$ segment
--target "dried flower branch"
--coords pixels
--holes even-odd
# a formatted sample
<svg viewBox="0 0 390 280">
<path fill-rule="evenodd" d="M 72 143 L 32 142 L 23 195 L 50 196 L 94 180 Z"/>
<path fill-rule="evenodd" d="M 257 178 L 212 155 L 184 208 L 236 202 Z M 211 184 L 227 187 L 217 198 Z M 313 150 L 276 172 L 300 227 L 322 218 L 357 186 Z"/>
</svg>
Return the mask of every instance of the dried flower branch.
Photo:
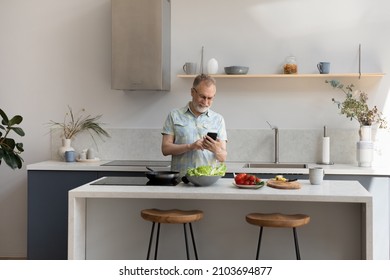
<svg viewBox="0 0 390 280">
<path fill-rule="evenodd" d="M 339 108 L 341 113 L 351 120 L 355 119 L 359 122 L 360 126 L 365 126 L 369 125 L 378 124 L 380 128 L 387 128 L 387 121 L 383 115 L 375 105 L 372 109 L 369 108 L 367 103 L 368 97 L 366 93 L 359 90 L 353 91 L 354 85 L 352 84 L 345 86 L 336 80 L 324 81 L 330 84 L 334 88 L 340 89 L 344 92 L 346 97 L 343 102 L 338 101 L 334 98 L 331 99 Z"/>
</svg>

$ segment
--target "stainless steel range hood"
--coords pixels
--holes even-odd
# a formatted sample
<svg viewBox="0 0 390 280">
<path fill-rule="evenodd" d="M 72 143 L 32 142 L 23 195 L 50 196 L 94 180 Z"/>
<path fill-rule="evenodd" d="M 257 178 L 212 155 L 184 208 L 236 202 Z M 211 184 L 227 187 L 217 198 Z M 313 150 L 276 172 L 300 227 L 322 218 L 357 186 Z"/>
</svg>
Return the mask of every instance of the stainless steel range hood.
<svg viewBox="0 0 390 280">
<path fill-rule="evenodd" d="M 112 0 L 112 89 L 129 90 L 165 91 L 170 90 L 170 43 L 171 39 L 170 32 L 170 0 Z"/>
</svg>

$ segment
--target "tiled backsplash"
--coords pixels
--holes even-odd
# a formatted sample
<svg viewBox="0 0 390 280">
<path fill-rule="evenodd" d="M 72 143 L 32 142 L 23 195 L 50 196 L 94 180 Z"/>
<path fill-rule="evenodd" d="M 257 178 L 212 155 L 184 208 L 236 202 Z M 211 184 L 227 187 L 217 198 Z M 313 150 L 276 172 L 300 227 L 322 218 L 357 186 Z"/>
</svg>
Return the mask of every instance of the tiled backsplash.
<svg viewBox="0 0 390 280">
<path fill-rule="evenodd" d="M 164 157 L 161 152 L 161 137 L 160 129 L 106 129 L 112 137 L 103 140 L 95 136 L 95 143 L 88 133 L 79 134 L 72 142 L 72 146 L 78 153 L 90 147 L 94 148 L 98 157 L 104 160 L 129 159 L 136 160 L 170 160 L 170 157 Z M 274 162 L 274 132 L 270 129 L 249 130 L 243 129 L 233 129 L 227 131 L 228 135 L 228 161 L 249 161 Z M 322 129 L 314 130 L 306 129 L 308 130 L 279 129 L 279 162 L 288 162 L 311 163 L 320 161 L 322 150 Z M 356 164 L 356 141 L 358 141 L 358 132 L 355 130 L 328 129 L 328 135 L 330 138 L 330 158 L 332 162 L 339 163 Z M 61 145 L 61 139 L 59 131 L 53 131 L 52 136 L 52 159 L 59 160 L 58 149 Z M 375 157 L 383 157 L 384 150 L 386 142 L 382 139 L 385 135 L 388 139 L 388 133 L 381 133 L 381 140 L 376 143 Z"/>
</svg>

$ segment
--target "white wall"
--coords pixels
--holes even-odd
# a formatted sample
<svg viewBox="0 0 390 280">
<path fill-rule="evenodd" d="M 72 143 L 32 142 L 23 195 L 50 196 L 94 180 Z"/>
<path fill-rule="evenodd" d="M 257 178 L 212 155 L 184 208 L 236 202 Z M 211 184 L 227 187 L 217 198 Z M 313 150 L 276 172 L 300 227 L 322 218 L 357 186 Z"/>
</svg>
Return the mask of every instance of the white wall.
<svg viewBox="0 0 390 280">
<path fill-rule="evenodd" d="M 390 72 L 390 37 L 385 34 L 390 29 L 389 2 L 385 0 L 330 0 L 326 1 L 314 0 L 243 0 L 237 1 L 211 0 L 172 0 L 172 90 L 167 93 L 123 92 L 110 89 L 111 50 L 110 33 L 110 0 L 30 0 L 0 0 L 0 107 L 10 115 L 21 114 L 25 119 L 22 126 L 27 133 L 23 140 L 26 151 L 23 155 L 26 164 L 50 159 L 50 138 L 46 123 L 50 120 L 62 120 L 69 104 L 75 111 L 83 107 L 92 114 L 104 114 L 103 120 L 111 127 L 124 128 L 160 128 L 166 115 L 171 108 L 181 106 L 189 100 L 190 80 L 175 78 L 185 61 L 200 61 L 201 46 L 205 46 L 205 61 L 215 56 L 221 66 L 246 65 L 250 67 L 250 73 L 277 73 L 286 56 L 293 54 L 297 57 L 300 73 L 315 73 L 317 61 L 331 60 L 331 72 L 356 72 L 358 68 L 358 44 L 362 44 L 362 72 Z M 284 129 L 317 129 L 326 124 L 331 128 L 357 128 L 358 124 L 338 115 L 338 111 L 330 98 L 342 95 L 333 91 L 320 79 L 275 80 L 271 79 L 246 80 L 219 80 L 217 98 L 213 108 L 224 115 L 229 129 L 267 129 L 266 119 Z M 0 257 L 22 257 L 26 255 L 26 200 L 27 176 L 25 168 L 11 172 L 3 163 L 0 169 Z M 387 101 L 390 79 L 388 75 L 381 79 L 342 79 L 346 83 L 352 82 L 369 93 L 371 104 L 376 104 L 389 115 L 390 107 Z"/>
</svg>

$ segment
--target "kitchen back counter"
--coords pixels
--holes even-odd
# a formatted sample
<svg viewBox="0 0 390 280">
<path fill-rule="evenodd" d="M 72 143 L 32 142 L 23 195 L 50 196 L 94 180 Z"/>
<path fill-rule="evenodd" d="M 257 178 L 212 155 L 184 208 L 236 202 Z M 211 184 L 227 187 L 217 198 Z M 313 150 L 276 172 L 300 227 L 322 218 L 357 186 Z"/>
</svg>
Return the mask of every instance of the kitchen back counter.
<svg viewBox="0 0 390 280">
<path fill-rule="evenodd" d="M 50 160 L 27 165 L 27 170 L 45 170 L 68 171 L 111 171 L 134 172 L 143 172 L 148 171 L 143 163 L 151 162 L 157 170 L 164 170 L 169 169 L 169 161 L 148 160 L 136 161 L 132 160 L 130 165 L 106 165 L 112 160 L 103 160 L 95 162 L 71 162 L 73 163 L 55 160 Z M 321 165 L 314 163 L 307 163 L 308 167 L 322 167 L 325 171 L 325 175 L 346 175 L 390 177 L 390 167 L 359 167 L 356 165 L 348 164 Z M 240 172 L 262 174 L 301 174 L 308 175 L 308 168 L 248 168 L 243 166 L 248 162 L 237 162 L 228 161 L 226 164 L 228 173 L 238 173 Z"/>
</svg>

